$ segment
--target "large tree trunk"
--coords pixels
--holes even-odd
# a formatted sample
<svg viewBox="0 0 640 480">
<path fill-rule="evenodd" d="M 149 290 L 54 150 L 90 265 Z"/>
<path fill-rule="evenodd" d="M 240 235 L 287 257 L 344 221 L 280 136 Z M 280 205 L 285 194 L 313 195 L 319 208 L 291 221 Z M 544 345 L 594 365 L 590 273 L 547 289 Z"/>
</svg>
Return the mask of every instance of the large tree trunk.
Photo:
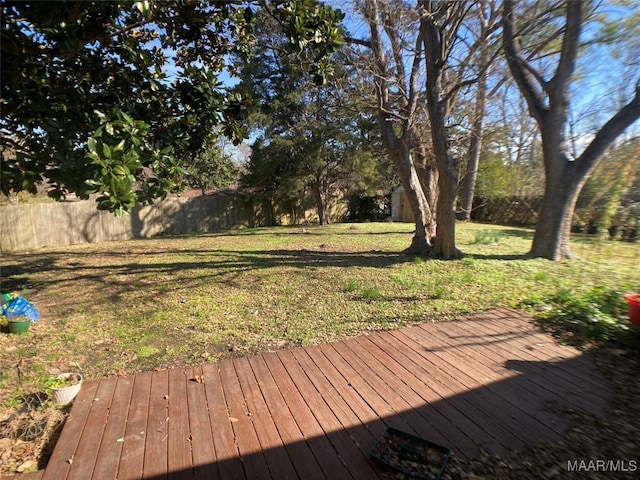
<svg viewBox="0 0 640 480">
<path fill-rule="evenodd" d="M 410 246 L 404 252 L 428 256 L 431 250 L 431 239 L 435 234 L 436 222 L 422 188 L 416 165 L 412 156 L 412 150 L 416 145 L 416 137 L 413 129 L 416 122 L 416 108 L 419 98 L 419 92 L 416 87 L 421 57 L 421 39 L 416 39 L 416 47 L 411 74 L 407 77 L 404 63 L 407 59 L 400 54 L 401 47 L 398 41 L 398 36 L 389 22 L 384 21 L 384 16 L 380 12 L 377 0 L 365 0 L 363 12 L 371 33 L 371 39 L 366 42 L 373 54 L 373 62 L 371 66 L 374 76 L 382 138 L 385 147 L 395 164 L 415 219 L 416 230 Z M 387 47 L 382 37 L 382 31 L 387 31 L 388 38 L 392 44 L 393 58 L 396 64 L 394 69 L 390 68 L 386 51 Z M 401 90 L 408 87 L 407 96 L 397 95 L 397 81 L 402 85 Z M 403 116 L 402 122 L 397 120 Z"/>
<path fill-rule="evenodd" d="M 459 219 L 465 221 L 470 220 L 478 172 L 483 136 L 487 87 L 487 70 L 479 77 L 476 93 L 476 101 L 470 139 L 469 143 L 467 165 L 465 176 L 463 182 L 463 187 L 460 204 L 460 210 L 458 214 Z"/>
<path fill-rule="evenodd" d="M 571 161 L 566 156 L 565 133 L 570 100 L 569 87 L 574 71 L 583 19 L 583 2 L 567 2 L 561 51 L 556 70 L 552 78 L 548 80 L 520 55 L 520 44 L 516 39 L 514 24 L 514 0 L 505 0 L 503 4 L 503 46 L 511 73 L 527 103 L 530 115 L 537 121 L 541 133 L 545 168 L 545 189 L 544 200 L 539 216 L 532 246 L 529 256 L 558 260 L 570 257 L 569 240 L 573 211 L 581 189 L 601 159 L 606 148 L 629 126 L 640 117 L 640 80 L 636 85 L 635 97 L 610 118 L 600 129 L 579 157 Z"/>
<path fill-rule="evenodd" d="M 528 256 L 534 258 L 541 257 L 556 261 L 565 258 L 572 258 L 569 244 L 574 208 L 585 180 L 580 181 L 570 164 L 566 164 L 561 174 L 551 175 L 546 175 L 545 192 L 536 225 L 532 246 Z"/>
<path fill-rule="evenodd" d="M 433 250 L 431 255 L 440 258 L 449 259 L 462 258 L 462 252 L 457 249 L 455 242 L 455 226 L 456 218 L 455 213 L 456 195 L 458 176 L 455 167 L 455 159 L 449 158 L 445 167 L 439 170 L 439 193 L 437 205 L 437 213 L 436 218 L 438 229 Z"/>
<path fill-rule="evenodd" d="M 404 252 L 408 253 L 422 255 L 427 255 L 431 252 L 432 239 L 435 235 L 436 225 L 435 219 L 423 190 L 411 153 L 409 146 L 404 138 L 402 139 L 394 139 L 391 146 L 387 146 L 398 172 L 406 195 L 414 215 L 416 229 L 411 244 Z"/>
<path fill-rule="evenodd" d="M 415 166 L 427 203 L 431 210 L 431 215 L 434 220 L 437 216 L 437 202 L 439 194 L 439 189 L 438 185 L 439 177 L 438 170 L 434 160 L 428 152 L 424 142 L 420 141 L 420 145 L 416 149 L 416 159 Z M 428 230 L 430 240 L 432 245 L 436 235 L 436 223 L 432 220 L 432 228 Z"/>
<path fill-rule="evenodd" d="M 438 195 L 436 221 L 438 228 L 434 248 L 430 251 L 430 256 L 446 259 L 462 258 L 462 252 L 455 247 L 455 228 L 456 216 L 455 212 L 458 181 L 457 162 L 450 150 L 450 143 L 446 124 L 448 115 L 448 99 L 442 94 L 443 68 L 447 58 L 443 58 L 445 47 L 442 42 L 444 36 L 438 27 L 431 8 L 442 8 L 429 4 L 425 4 L 426 11 L 432 11 L 431 15 L 424 15 L 421 19 L 421 32 L 424 43 L 425 60 L 427 73 L 426 84 L 426 90 L 427 108 L 430 122 L 432 143 L 438 174 Z"/>
</svg>

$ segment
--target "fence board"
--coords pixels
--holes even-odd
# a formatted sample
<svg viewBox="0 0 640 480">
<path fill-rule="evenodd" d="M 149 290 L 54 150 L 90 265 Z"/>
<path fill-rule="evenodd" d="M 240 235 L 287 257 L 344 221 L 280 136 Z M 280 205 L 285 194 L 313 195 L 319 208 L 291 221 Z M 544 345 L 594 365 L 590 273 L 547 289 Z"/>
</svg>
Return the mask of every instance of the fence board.
<svg viewBox="0 0 640 480">
<path fill-rule="evenodd" d="M 146 238 L 162 234 L 177 234 L 203 233 L 241 227 L 265 225 L 264 212 L 252 201 L 242 198 L 240 194 L 225 191 L 196 197 L 168 198 L 150 205 L 137 205 L 131 214 L 119 218 L 109 212 L 97 210 L 94 201 L 82 201 L 0 206 L 0 252 L 24 251 L 50 246 L 61 246 L 82 243 L 91 243 L 138 238 Z M 312 208 L 304 214 L 304 220 L 313 222 L 317 217 Z M 335 221 L 345 211 L 334 207 L 331 212 Z M 279 215 L 278 219 L 283 223 L 290 223 L 290 215 Z"/>
</svg>

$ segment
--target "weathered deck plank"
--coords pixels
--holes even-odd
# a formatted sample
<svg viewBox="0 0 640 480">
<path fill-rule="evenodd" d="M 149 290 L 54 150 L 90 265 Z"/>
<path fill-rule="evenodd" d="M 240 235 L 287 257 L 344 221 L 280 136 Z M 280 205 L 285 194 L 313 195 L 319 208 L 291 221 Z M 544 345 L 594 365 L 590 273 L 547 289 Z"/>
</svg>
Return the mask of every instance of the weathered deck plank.
<svg viewBox="0 0 640 480">
<path fill-rule="evenodd" d="M 146 441 L 145 446 L 142 478 L 166 477 L 168 470 L 168 443 L 167 441 L 169 433 L 168 400 L 168 371 L 164 371 L 154 372 L 151 378 L 151 386 L 149 398 L 147 399 L 149 407 L 146 432 L 145 433 Z"/>
<path fill-rule="evenodd" d="M 177 368 L 169 370 L 168 381 L 168 435 L 167 439 L 168 457 L 167 463 L 169 480 L 178 480 L 184 478 L 193 478 L 192 437 L 190 431 L 187 383 L 192 376 L 192 369 Z"/>
<path fill-rule="evenodd" d="M 145 455 L 145 448 L 147 432 L 147 423 L 149 407 L 149 400 L 151 397 L 151 381 L 152 375 L 150 371 L 145 373 L 138 374 L 133 377 L 133 388 L 131 398 L 131 402 L 127 410 L 128 414 L 124 437 L 124 443 L 119 462 L 117 466 L 118 478 L 122 480 L 138 480 L 142 478 L 143 467 Z M 53 453 L 57 453 L 58 446 Z"/>
<path fill-rule="evenodd" d="M 311 480 L 380 478 L 380 470 L 366 458 L 371 445 L 389 425 L 452 447 L 457 454 L 471 458 L 482 448 L 497 452 L 506 447 L 523 447 L 560 436 L 567 422 L 557 404 L 574 403 L 575 408 L 596 413 L 605 407 L 610 396 L 606 382 L 578 350 L 557 344 L 522 313 L 505 308 L 442 324 L 428 324 L 331 343 L 229 360 L 199 366 L 86 382 L 77 398 L 45 472 L 14 477 L 18 479 L 41 478 L 45 480 L 83 479 L 158 480 L 273 478 Z"/>
<path fill-rule="evenodd" d="M 306 441 L 302 440 L 303 436 L 301 430 L 293 417 L 286 400 L 274 380 L 262 356 L 255 356 L 248 359 L 265 400 L 270 415 L 277 429 L 289 456 L 293 463 L 299 478 L 307 480 L 325 480 L 326 478 L 311 449 Z"/>
<path fill-rule="evenodd" d="M 231 425 L 229 412 L 222 387 L 218 365 L 209 364 L 202 367 L 203 373 L 207 404 L 209 410 L 211 430 L 213 435 L 213 445 L 215 449 L 220 478 L 244 478 L 244 471 L 235 442 L 234 432 Z"/>
<path fill-rule="evenodd" d="M 282 441 L 265 402 L 247 358 L 240 358 L 233 361 L 247 409 L 250 415 L 249 419 L 253 423 L 261 450 L 269 453 L 266 457 L 267 464 L 272 477 L 286 479 L 298 478 L 295 469 L 285 449 Z"/>
<path fill-rule="evenodd" d="M 251 418 L 252 413 L 248 410 L 232 361 L 220 363 L 220 380 L 224 391 L 231 423 L 234 433 L 239 453 L 243 461 L 243 465 L 248 478 L 270 478 L 271 476 L 267 463 L 262 451 L 255 428 Z"/>
<path fill-rule="evenodd" d="M 195 367 L 192 371 L 193 377 L 189 379 L 187 387 L 187 399 L 189 411 L 189 431 L 191 436 L 192 454 L 194 473 L 194 480 L 220 480 L 216 462 L 216 451 L 211 428 L 210 412 L 207 406 L 206 394 L 202 367 Z"/>
<path fill-rule="evenodd" d="M 71 412 L 66 422 L 51 459 L 46 469 L 42 480 L 62 480 L 66 479 L 75 457 L 81 435 L 84 430 L 95 396 L 98 386 L 98 382 L 85 382 L 76 398 Z"/>
<path fill-rule="evenodd" d="M 103 436 L 103 440 L 98 451 L 96 462 L 93 473 L 93 478 L 115 478 L 117 474 L 118 460 L 121 454 L 125 439 L 125 435 L 128 412 L 129 407 L 133 390 L 134 378 L 129 377 L 127 378 L 119 378 L 117 381 L 108 414 L 108 418 Z"/>
</svg>

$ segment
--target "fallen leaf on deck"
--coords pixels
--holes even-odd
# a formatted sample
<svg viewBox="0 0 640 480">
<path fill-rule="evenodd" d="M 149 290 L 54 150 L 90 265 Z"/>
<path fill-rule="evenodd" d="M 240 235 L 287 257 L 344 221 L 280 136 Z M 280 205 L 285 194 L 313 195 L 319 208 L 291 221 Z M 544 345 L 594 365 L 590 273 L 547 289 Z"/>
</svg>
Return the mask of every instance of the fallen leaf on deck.
<svg viewBox="0 0 640 480">
<path fill-rule="evenodd" d="M 229 421 L 233 423 L 240 421 L 237 418 L 233 417 L 229 417 Z"/>
</svg>

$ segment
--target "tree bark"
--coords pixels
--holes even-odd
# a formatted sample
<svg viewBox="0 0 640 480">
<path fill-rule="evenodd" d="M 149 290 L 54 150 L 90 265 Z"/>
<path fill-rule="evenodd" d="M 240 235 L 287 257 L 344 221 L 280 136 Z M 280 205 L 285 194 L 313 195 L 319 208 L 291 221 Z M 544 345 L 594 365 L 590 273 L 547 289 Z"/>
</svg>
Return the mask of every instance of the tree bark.
<svg viewBox="0 0 640 480">
<path fill-rule="evenodd" d="M 555 261 L 572 258 L 569 242 L 572 224 L 573 214 L 578 197 L 586 178 L 581 178 L 574 173 L 575 165 L 567 162 L 562 153 L 557 152 L 555 162 L 558 165 L 564 164 L 563 172 L 545 176 L 545 190 L 538 218 L 531 249 L 527 257 L 534 258 L 542 257 Z"/>
<path fill-rule="evenodd" d="M 429 204 L 422 188 L 415 164 L 412 158 L 410 146 L 405 138 L 397 139 L 392 131 L 387 131 L 383 138 L 387 137 L 385 143 L 398 172 L 406 195 L 414 215 L 416 229 L 410 245 L 404 252 L 408 254 L 427 255 L 431 252 L 432 240 L 436 231 L 436 223 Z M 389 125 L 388 130 L 392 130 Z M 389 138 L 393 134 L 393 139 Z M 392 143 L 387 146 L 387 142 Z"/>
<path fill-rule="evenodd" d="M 316 199 L 316 208 L 319 220 L 319 225 L 327 225 L 330 223 L 329 218 L 326 200 L 323 190 L 322 185 L 322 179 L 318 175 L 313 183 L 314 192 Z"/>
<path fill-rule="evenodd" d="M 457 160 L 450 151 L 449 139 L 446 124 L 448 113 L 448 99 L 442 94 L 443 70 L 447 59 L 443 57 L 448 47 L 442 43 L 444 36 L 437 25 L 434 12 L 430 10 L 435 6 L 428 4 L 423 7 L 428 14 L 423 14 L 420 24 L 421 32 L 424 43 L 425 59 L 427 76 L 426 81 L 426 88 L 427 108 L 430 122 L 432 143 L 438 172 L 438 198 L 436 210 L 436 223 L 438 227 L 434 248 L 430 251 L 430 256 L 446 259 L 462 258 L 462 252 L 455 247 L 455 211 L 458 179 L 457 166 Z"/>
<path fill-rule="evenodd" d="M 467 167 L 463 183 L 462 198 L 460 202 L 460 210 L 458 214 L 458 219 L 465 221 L 470 221 L 474 197 L 479 165 L 483 136 L 487 87 L 488 70 L 486 68 L 482 73 L 478 80 L 475 106 L 467 159 Z M 487 61 L 486 45 L 481 52 L 482 61 Z"/>
<path fill-rule="evenodd" d="M 567 2 L 566 21 L 559 60 L 554 76 L 548 81 L 521 57 L 514 33 L 513 0 L 505 0 L 503 11 L 503 43 L 507 61 L 512 75 L 527 103 L 530 115 L 537 121 L 541 133 L 545 171 L 545 192 L 529 256 L 558 260 L 571 257 L 569 242 L 573 214 L 578 196 L 583 186 L 600 161 L 605 150 L 627 127 L 640 117 L 640 80 L 637 85 L 634 98 L 601 127 L 591 142 L 578 158 L 572 161 L 568 159 L 565 133 L 569 107 L 569 85 L 574 71 L 582 23 L 582 2 Z"/>
<path fill-rule="evenodd" d="M 438 182 L 439 175 L 433 156 L 428 150 L 425 139 L 419 138 L 413 143 L 417 144 L 414 149 L 414 166 L 424 194 L 427 204 L 431 212 L 431 222 L 427 226 L 427 232 L 430 245 L 434 244 L 437 231 L 435 220 L 437 216 L 437 200 L 439 195 Z M 413 137 L 417 137 L 415 131 Z"/>
<path fill-rule="evenodd" d="M 421 39 L 416 40 L 416 46 L 411 73 L 407 79 L 402 57 L 398 58 L 399 46 L 394 31 L 387 31 L 391 40 L 397 71 L 392 73 L 386 53 L 386 47 L 382 38 L 381 23 L 384 28 L 393 26 L 383 22 L 377 0 L 367 0 L 364 4 L 364 15 L 370 30 L 371 38 L 367 46 L 371 48 L 373 58 L 372 69 L 378 102 L 377 110 L 381 128 L 382 139 L 386 149 L 393 160 L 400 177 L 402 185 L 414 215 L 416 228 L 411 244 L 404 252 L 413 254 L 428 255 L 431 251 L 431 239 L 435 233 L 436 223 L 421 184 L 412 150 L 416 147 L 416 136 L 413 125 L 416 120 L 416 107 L 419 96 L 417 85 L 418 70 L 421 60 Z M 391 85 L 395 78 L 403 86 L 407 80 L 408 89 L 406 96 L 399 99 L 397 94 L 393 93 Z M 399 115 L 391 114 L 398 111 Z"/>
</svg>

